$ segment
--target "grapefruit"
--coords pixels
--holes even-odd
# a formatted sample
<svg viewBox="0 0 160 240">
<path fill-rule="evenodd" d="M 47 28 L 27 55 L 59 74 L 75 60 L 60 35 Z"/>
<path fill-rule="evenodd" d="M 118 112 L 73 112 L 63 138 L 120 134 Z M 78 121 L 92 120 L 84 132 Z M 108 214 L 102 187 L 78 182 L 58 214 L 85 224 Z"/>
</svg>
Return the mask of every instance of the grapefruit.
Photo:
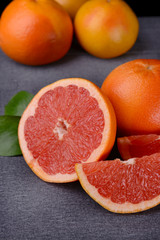
<svg viewBox="0 0 160 240">
<path fill-rule="evenodd" d="M 80 182 L 85 191 L 97 202 L 102 206 L 110 211 L 118 213 L 131 213 L 143 211 L 153 207 L 160 203 L 160 154 L 159 153 L 148 156 L 145 156 L 141 158 L 132 158 L 126 161 L 122 161 L 118 159 L 113 160 L 82 164 L 76 164 L 76 170 Z"/>
<path fill-rule="evenodd" d="M 50 63 L 56 61 L 60 59 L 67 53 L 70 48 L 72 42 L 73 32 L 73 25 L 71 20 L 67 12 L 57 3 L 53 0 L 14 0 L 9 4 L 3 12 L 1 17 L 0 26 L 0 44 L 2 49 L 4 53 L 12 59 L 20 63 L 30 65 L 41 65 Z"/>
<path fill-rule="evenodd" d="M 88 1 L 81 6 L 76 15 L 74 20 L 75 32 L 78 40 L 81 46 L 89 53 L 97 57 L 102 58 L 111 58 L 119 56 L 127 52 L 135 43 L 138 35 L 139 29 L 139 24 L 138 19 L 135 14 L 126 2 L 121 0 L 91 0 L 93 1 Z"/>
<path fill-rule="evenodd" d="M 144 134 L 160 134 L 160 60 L 156 59 L 137 59 L 132 61 L 124 63 L 113 70 L 107 77 L 104 81 L 101 88 L 104 94 L 106 94 L 110 100 L 114 108 L 116 115 L 117 119 L 118 131 L 119 136 L 143 135 Z"/>
<path fill-rule="evenodd" d="M 125 137 L 117 138 L 117 145 L 121 156 L 124 160 L 135 157 L 141 157 L 146 155 L 150 155 L 156 153 L 160 153 L 160 136 L 155 134 L 151 134 L 149 135 L 138 135 Z"/>
<path fill-rule="evenodd" d="M 68 13 L 73 20 L 79 8 L 87 1 L 89 0 L 54 0 L 63 6 L 64 8 Z"/>
<path fill-rule="evenodd" d="M 97 161 L 101 159 L 105 159 L 111 150 L 115 140 L 116 130 L 116 120 L 114 111 L 110 102 L 102 93 L 100 89 L 93 83 L 87 80 L 78 78 L 72 79 L 63 79 L 45 87 L 38 92 L 22 115 L 19 125 L 18 132 L 20 146 L 24 157 L 27 163 L 36 175 L 45 181 L 50 182 L 68 182 L 78 180 L 75 170 L 75 165 L 76 163 Z"/>
</svg>

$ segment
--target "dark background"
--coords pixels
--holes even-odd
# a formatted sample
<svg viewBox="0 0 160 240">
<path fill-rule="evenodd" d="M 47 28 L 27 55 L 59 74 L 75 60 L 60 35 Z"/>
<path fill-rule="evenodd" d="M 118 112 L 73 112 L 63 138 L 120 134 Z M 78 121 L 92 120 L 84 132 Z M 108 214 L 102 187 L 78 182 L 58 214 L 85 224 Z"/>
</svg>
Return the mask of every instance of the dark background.
<svg viewBox="0 0 160 240">
<path fill-rule="evenodd" d="M 159 3 L 158 5 L 159 1 L 157 0 L 148 1 L 146 0 L 126 0 L 126 1 L 134 11 L 135 12 L 137 16 L 160 16 L 160 12 Z M 11 1 L 12 0 L 1 0 L 0 13 L 1 14 L 3 10 Z"/>
</svg>

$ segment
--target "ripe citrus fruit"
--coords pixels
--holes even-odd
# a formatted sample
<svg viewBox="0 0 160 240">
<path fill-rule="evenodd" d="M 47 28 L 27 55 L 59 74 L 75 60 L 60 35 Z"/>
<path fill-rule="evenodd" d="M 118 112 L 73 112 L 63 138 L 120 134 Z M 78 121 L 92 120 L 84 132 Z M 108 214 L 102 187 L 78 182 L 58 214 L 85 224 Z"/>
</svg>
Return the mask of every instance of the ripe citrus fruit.
<svg viewBox="0 0 160 240">
<path fill-rule="evenodd" d="M 116 129 L 116 123 L 115 114 L 111 104 L 107 98 L 103 96 L 100 89 L 93 83 L 84 79 L 76 78 L 74 79 L 64 79 L 56 82 L 42 89 L 33 99 L 24 112 L 20 121 L 18 132 L 20 146 L 24 157 L 27 163 L 36 175 L 45 181 L 52 182 L 68 182 L 78 180 L 75 170 L 75 163 L 88 162 L 96 161 L 105 158 L 109 153 L 115 141 Z"/>
<path fill-rule="evenodd" d="M 160 132 L 160 60 L 152 59 L 138 59 L 125 63 L 119 66 L 110 73 L 103 83 L 101 88 L 103 92 L 107 95 L 111 102 L 115 110 L 116 114 L 118 127 L 118 131 L 121 136 L 137 135 L 157 133 L 158 135 Z"/>
<path fill-rule="evenodd" d="M 38 65 L 47 64 L 58 60 L 64 56 L 68 51 L 71 45 L 73 32 L 73 25 L 71 20 L 69 16 L 65 10 L 59 4 L 52 0 L 13 0 L 7 7 L 4 11 L 1 17 L 0 26 L 0 37 L 1 47 L 4 52 L 11 58 L 18 62 L 29 65 Z"/>
<path fill-rule="evenodd" d="M 82 5 L 87 1 L 89 0 L 54 0 L 57 2 L 62 5 L 69 14 L 73 20 L 78 10 L 81 6 Z"/>
<path fill-rule="evenodd" d="M 126 137 L 118 138 L 117 141 L 118 149 L 122 158 L 125 160 L 131 158 L 137 157 L 141 157 L 146 155 L 150 155 L 156 153 L 160 153 L 160 136 L 155 134 L 151 134 L 149 135 L 137 135 Z"/>
<path fill-rule="evenodd" d="M 121 161 L 118 159 L 111 161 L 104 161 L 92 163 L 80 164 L 76 164 L 76 171 L 78 175 L 80 183 L 86 192 L 97 202 L 105 208 L 112 212 L 121 213 L 130 213 L 143 211 L 150 208 L 154 207 L 160 203 L 160 154 L 153 154 L 153 155 L 130 159 L 126 161 Z"/>
<path fill-rule="evenodd" d="M 78 11 L 76 15 L 74 23 L 76 35 L 79 42 L 84 49 L 89 53 L 97 57 L 102 58 L 111 58 L 119 56 L 123 54 L 129 50 L 134 44 L 137 38 L 139 30 L 139 24 L 138 20 L 136 16 L 130 7 L 124 1 L 120 0 L 94 0 L 90 1 L 87 1 Z"/>
</svg>

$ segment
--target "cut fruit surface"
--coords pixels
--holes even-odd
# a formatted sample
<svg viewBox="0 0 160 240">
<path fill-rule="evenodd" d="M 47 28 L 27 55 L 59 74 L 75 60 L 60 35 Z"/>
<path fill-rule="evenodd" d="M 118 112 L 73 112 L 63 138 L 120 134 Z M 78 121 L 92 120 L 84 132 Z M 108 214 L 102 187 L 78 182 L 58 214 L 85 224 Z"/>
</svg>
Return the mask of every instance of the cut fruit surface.
<svg viewBox="0 0 160 240">
<path fill-rule="evenodd" d="M 133 158 L 126 161 L 120 161 L 120 159 L 90 163 L 80 164 L 76 164 L 76 170 L 80 182 L 85 191 L 97 202 L 102 206 L 110 211 L 118 213 L 130 213 L 143 211 L 153 207 L 160 203 L 160 153 L 159 153 L 148 156 L 145 156 L 141 158 Z"/>
<path fill-rule="evenodd" d="M 23 114 L 19 126 L 18 133 L 20 145 L 23 155 L 27 163 L 34 172 L 38 176 L 45 181 L 50 182 L 68 182 L 78 180 L 75 170 L 75 165 L 76 163 L 97 161 L 106 157 L 112 148 L 115 140 L 116 130 L 116 121 L 114 111 L 108 99 L 104 97 L 99 88 L 91 82 L 84 79 L 76 78 L 74 79 L 66 79 L 60 80 L 42 89 L 33 99 Z"/>
<path fill-rule="evenodd" d="M 124 160 L 135 157 L 141 157 L 146 155 L 150 155 L 156 153 L 160 153 L 160 136 L 155 134 L 151 134 L 147 135 L 139 135 L 131 136 L 127 137 L 117 138 L 117 145 L 121 156 Z"/>
</svg>

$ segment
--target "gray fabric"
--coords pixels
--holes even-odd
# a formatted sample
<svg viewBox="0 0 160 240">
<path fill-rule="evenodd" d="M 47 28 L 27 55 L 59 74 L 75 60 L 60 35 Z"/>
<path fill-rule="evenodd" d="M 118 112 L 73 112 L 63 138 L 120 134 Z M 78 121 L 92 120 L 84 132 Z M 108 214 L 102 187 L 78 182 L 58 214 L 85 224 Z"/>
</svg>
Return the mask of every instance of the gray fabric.
<svg viewBox="0 0 160 240">
<path fill-rule="evenodd" d="M 142 213 L 126 215 L 114 214 L 104 209 L 89 197 L 80 186 L 79 182 L 64 184 L 52 184 L 46 183 L 39 179 L 29 168 L 22 157 L 0 157 L 0 167 L 1 171 L 0 176 L 0 239 L 5 240 L 41 240 L 52 239 L 56 240 L 83 239 L 110 239 L 114 240 L 119 239 L 131 239 L 141 240 L 160 239 L 160 205 L 154 208 Z M 80 77 L 88 79 L 100 86 L 107 75 L 117 66 L 128 61 L 139 58 L 160 58 L 160 17 L 147 17 L 145 18 L 140 18 L 140 33 L 137 41 L 135 45 L 129 52 L 122 56 L 114 59 L 106 60 L 99 59 L 89 55 L 80 48 L 78 44 L 74 42 L 71 50 L 64 58 L 56 63 L 41 67 L 31 67 L 18 64 L 8 58 L 0 50 L 0 114 L 2 115 L 4 111 L 4 106 L 14 94 L 21 90 L 29 91 L 34 94 L 38 92 L 41 88 L 61 78 L 76 77 Z M 111 157 L 118 155 L 113 151 Z"/>
</svg>

